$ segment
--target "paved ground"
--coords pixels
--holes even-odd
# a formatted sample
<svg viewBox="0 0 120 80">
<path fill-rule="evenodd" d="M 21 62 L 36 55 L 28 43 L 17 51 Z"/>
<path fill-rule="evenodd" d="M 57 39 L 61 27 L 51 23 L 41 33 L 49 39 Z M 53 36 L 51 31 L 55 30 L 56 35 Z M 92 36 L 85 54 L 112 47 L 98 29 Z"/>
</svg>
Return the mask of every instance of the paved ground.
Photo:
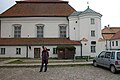
<svg viewBox="0 0 120 80">
<path fill-rule="evenodd" d="M 120 73 L 118 74 L 114 74 L 109 71 L 110 70 L 99 68 L 100 67 L 95 67 L 88 65 L 90 66 L 84 66 L 68 67 L 49 67 L 47 72 L 41 72 L 40 74 L 39 69 L 40 68 L 0 68 L 0 80 L 120 80 Z"/>
</svg>

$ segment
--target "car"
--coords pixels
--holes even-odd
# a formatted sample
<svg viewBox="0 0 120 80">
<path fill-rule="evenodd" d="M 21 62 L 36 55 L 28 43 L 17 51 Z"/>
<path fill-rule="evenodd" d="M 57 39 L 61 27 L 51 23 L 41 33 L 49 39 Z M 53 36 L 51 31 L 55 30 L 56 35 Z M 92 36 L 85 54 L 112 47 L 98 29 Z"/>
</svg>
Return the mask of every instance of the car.
<svg viewBox="0 0 120 80">
<path fill-rule="evenodd" d="M 109 68 L 112 73 L 116 73 L 116 72 L 120 71 L 120 51 L 116 50 L 112 51 L 103 51 L 97 56 L 93 59 L 93 64 L 95 67 L 99 65 L 99 66 L 103 66 L 104 67 Z"/>
</svg>

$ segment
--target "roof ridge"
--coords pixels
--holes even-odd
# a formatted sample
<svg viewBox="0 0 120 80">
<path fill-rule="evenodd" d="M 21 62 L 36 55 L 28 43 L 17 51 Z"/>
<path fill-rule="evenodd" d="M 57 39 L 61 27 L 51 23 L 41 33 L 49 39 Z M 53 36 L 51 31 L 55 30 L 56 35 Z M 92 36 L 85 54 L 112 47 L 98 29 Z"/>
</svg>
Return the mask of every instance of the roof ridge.
<svg viewBox="0 0 120 80">
<path fill-rule="evenodd" d="M 67 3 L 68 3 L 68 1 L 56 0 L 22 0 L 20 1 L 15 1 L 18 3 L 64 3 L 62 2 Z"/>
</svg>

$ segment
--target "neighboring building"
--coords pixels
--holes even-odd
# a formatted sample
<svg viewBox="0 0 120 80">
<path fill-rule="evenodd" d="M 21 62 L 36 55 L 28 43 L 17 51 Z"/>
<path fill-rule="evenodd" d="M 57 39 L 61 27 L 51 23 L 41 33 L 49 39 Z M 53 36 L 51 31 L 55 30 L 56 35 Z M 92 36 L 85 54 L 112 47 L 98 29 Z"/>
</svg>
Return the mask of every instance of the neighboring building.
<svg viewBox="0 0 120 80">
<path fill-rule="evenodd" d="M 105 41 L 106 46 L 106 50 L 119 50 L 120 48 L 120 27 L 112 27 L 108 26 L 108 28 L 106 25 L 104 29 L 102 29 L 102 34 Z"/>
<path fill-rule="evenodd" d="M 16 1 L 17 4 L 16 4 L 6 11 L 1 14 L 0 17 L 0 50 L 1 54 L 0 57 L 22 57 L 39 58 L 42 50 L 42 46 L 46 46 L 50 51 L 50 57 L 58 57 L 58 55 L 56 49 L 59 46 L 73 46 L 76 48 L 75 52 L 75 56 L 95 56 L 103 49 L 99 49 L 103 46 L 101 39 L 102 41 L 101 28 L 101 19 L 102 15 L 101 14 L 94 11 L 88 7 L 85 11 L 78 12 L 73 8 L 69 5 L 67 1 L 53 0 L 25 0 L 23 1 Z"/>
</svg>

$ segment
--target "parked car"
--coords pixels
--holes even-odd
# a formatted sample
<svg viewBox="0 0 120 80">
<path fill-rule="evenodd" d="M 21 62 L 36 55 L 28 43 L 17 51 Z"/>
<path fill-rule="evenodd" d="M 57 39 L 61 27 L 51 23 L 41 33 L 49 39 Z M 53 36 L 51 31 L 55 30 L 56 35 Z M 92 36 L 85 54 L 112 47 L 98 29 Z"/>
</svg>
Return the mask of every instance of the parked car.
<svg viewBox="0 0 120 80">
<path fill-rule="evenodd" d="M 120 51 L 102 51 L 98 56 L 93 59 L 93 64 L 95 67 L 99 65 L 104 67 L 109 68 L 112 73 L 117 73 L 115 72 L 120 71 Z"/>
</svg>

